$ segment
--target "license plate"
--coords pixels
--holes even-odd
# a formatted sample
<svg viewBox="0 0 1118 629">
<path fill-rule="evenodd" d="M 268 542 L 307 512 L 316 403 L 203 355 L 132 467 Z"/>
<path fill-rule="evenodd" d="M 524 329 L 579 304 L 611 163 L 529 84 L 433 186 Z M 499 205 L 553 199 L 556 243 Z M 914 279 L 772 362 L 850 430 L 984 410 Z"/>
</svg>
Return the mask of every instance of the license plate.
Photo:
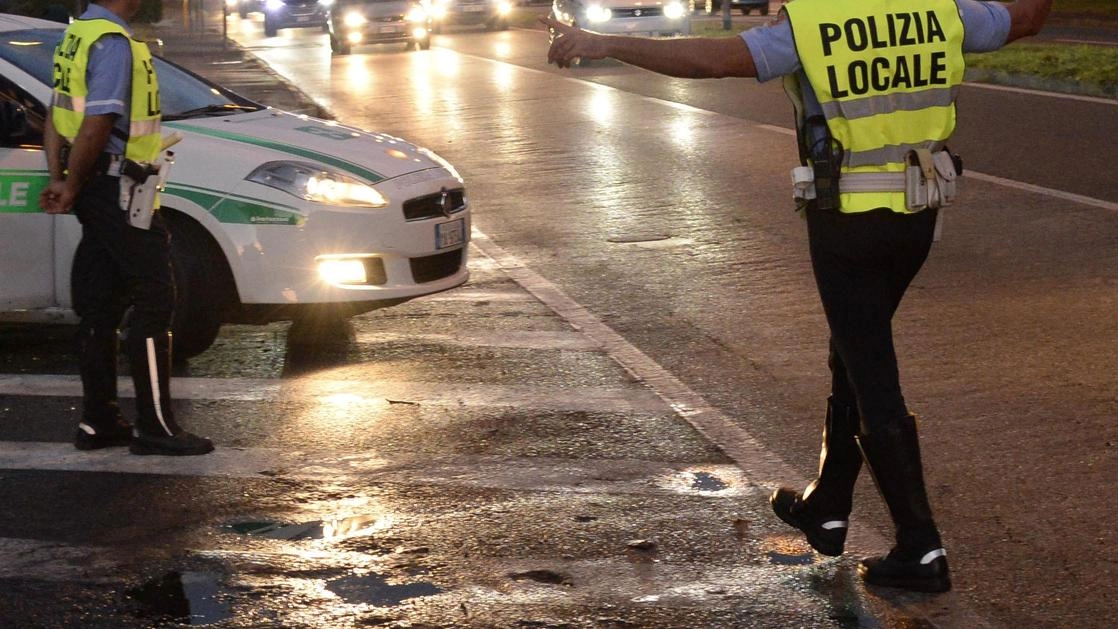
<svg viewBox="0 0 1118 629">
<path fill-rule="evenodd" d="M 463 12 L 478 12 L 483 11 L 486 7 L 478 5 L 479 6 L 467 6 L 463 7 Z"/>
<path fill-rule="evenodd" d="M 379 29 L 379 33 L 383 34 L 387 34 L 401 32 L 401 28 L 397 26 L 380 26 Z"/>
<path fill-rule="evenodd" d="M 311 16 L 297 16 L 296 19 L 297 22 L 304 22 L 309 21 L 310 17 Z"/>
<path fill-rule="evenodd" d="M 442 249 L 462 244 L 465 240 L 464 219 L 458 219 L 453 221 L 439 224 L 435 226 L 436 249 Z"/>
</svg>

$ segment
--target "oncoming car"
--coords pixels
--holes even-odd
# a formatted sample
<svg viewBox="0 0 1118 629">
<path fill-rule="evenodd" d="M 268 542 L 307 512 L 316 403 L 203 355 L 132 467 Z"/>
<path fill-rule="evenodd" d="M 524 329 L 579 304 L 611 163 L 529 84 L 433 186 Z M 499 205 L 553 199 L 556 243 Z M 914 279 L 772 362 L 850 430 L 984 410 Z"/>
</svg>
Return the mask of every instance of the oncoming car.
<svg viewBox="0 0 1118 629">
<path fill-rule="evenodd" d="M 408 49 L 425 50 L 430 49 L 431 19 L 427 10 L 416 0 L 339 0 L 332 9 L 329 24 L 330 43 L 332 52 L 339 54 L 349 54 L 353 46 L 367 44 L 403 42 Z"/>
<path fill-rule="evenodd" d="M 691 33 L 691 16 L 694 11 L 694 0 L 554 0 L 550 16 L 560 22 L 603 33 L 664 36 L 687 35 Z"/>
<path fill-rule="evenodd" d="M 275 37 L 280 29 L 315 27 L 327 32 L 327 24 L 331 6 L 334 0 L 262 0 L 263 4 L 265 36 Z"/>
<path fill-rule="evenodd" d="M 171 232 L 177 299 L 173 331 L 176 356 L 196 356 L 212 344 L 222 323 L 263 323 L 285 320 L 341 324 L 343 318 L 459 286 L 468 279 L 466 256 L 472 218 L 462 179 L 450 164 L 432 152 L 395 137 L 271 109 L 241 97 L 156 56 L 165 133 L 182 134 L 160 206 Z M 39 323 L 73 322 L 70 289 L 71 260 L 82 230 L 74 216 L 43 214 L 36 201 L 49 180 L 41 137 L 49 100 L 53 52 L 61 37 L 63 24 L 0 14 L 0 198 L 0 321 Z"/>
<path fill-rule="evenodd" d="M 506 30 L 509 26 L 508 19 L 513 7 L 511 0 L 427 0 L 434 24 L 435 32 L 441 32 L 444 26 L 477 26 L 482 25 L 488 30 Z"/>
</svg>

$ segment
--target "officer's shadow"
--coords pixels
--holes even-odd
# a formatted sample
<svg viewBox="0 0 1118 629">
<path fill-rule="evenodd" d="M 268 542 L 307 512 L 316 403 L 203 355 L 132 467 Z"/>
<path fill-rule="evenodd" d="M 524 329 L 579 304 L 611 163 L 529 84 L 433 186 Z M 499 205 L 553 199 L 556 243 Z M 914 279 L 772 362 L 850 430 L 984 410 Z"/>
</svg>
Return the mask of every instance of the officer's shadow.
<svg viewBox="0 0 1118 629">
<path fill-rule="evenodd" d="M 352 322 L 347 318 L 334 318 L 307 318 L 294 321 L 287 331 L 284 365 L 281 372 L 283 377 L 303 375 L 314 371 L 336 367 L 346 364 L 357 351 L 355 334 Z"/>
</svg>

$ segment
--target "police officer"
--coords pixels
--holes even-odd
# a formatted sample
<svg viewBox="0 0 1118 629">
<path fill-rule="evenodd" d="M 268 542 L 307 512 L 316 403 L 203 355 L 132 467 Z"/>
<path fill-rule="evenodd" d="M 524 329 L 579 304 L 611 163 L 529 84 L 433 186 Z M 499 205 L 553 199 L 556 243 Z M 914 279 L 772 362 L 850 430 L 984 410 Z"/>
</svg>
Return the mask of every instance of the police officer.
<svg viewBox="0 0 1118 629">
<path fill-rule="evenodd" d="M 196 455 L 212 452 L 212 442 L 183 430 L 172 416 L 170 388 L 171 342 L 170 327 L 175 297 L 168 232 L 158 211 L 147 228 L 132 226 L 121 204 L 121 167 L 128 161 L 149 165 L 161 154 L 159 91 L 149 48 L 133 37 L 127 21 L 137 13 L 141 0 L 96 0 L 67 30 L 55 53 L 53 102 L 43 138 L 51 180 L 40 196 L 40 205 L 48 214 L 74 213 L 82 226 L 82 237 L 75 253 L 72 276 L 72 302 L 80 320 L 77 344 L 83 390 L 83 410 L 74 445 L 82 451 L 127 444 L 133 454 Z M 118 329 L 127 310 L 130 314 L 127 328 L 126 347 L 136 394 L 137 417 L 134 428 L 122 416 L 117 399 Z"/>
<path fill-rule="evenodd" d="M 915 420 L 902 397 L 890 322 L 908 286 L 925 261 L 933 239 L 937 210 L 959 168 L 943 149 L 955 126 L 955 99 L 964 71 L 963 52 L 991 51 L 1021 37 L 1036 34 L 1047 17 L 1052 0 L 1020 0 L 1008 5 L 970 0 L 790 0 L 772 23 L 731 38 L 653 39 L 597 34 L 541 17 L 554 36 L 547 60 L 567 68 L 576 59 L 612 58 L 659 73 L 684 78 L 755 77 L 762 81 L 782 76 L 797 113 L 797 134 L 804 169 L 798 169 L 813 269 L 830 332 L 831 395 L 828 400 L 818 476 L 803 492 L 779 488 L 769 500 L 779 518 L 802 532 L 815 550 L 828 555 L 842 555 L 855 482 L 865 461 L 890 512 L 896 531 L 896 543 L 887 555 L 864 559 L 857 570 L 867 583 L 933 593 L 951 589 L 947 558 L 925 492 Z"/>
</svg>

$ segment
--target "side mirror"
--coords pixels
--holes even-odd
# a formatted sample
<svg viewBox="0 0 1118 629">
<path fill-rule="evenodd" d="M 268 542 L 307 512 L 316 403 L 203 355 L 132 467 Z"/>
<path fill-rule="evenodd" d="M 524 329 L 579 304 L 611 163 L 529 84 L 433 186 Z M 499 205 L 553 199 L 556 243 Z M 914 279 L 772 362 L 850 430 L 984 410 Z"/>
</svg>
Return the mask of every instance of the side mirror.
<svg viewBox="0 0 1118 629">
<path fill-rule="evenodd" d="M 11 101 L 0 101 L 0 140 L 11 140 L 23 137 L 28 134 L 28 126 L 25 108 Z"/>
</svg>

